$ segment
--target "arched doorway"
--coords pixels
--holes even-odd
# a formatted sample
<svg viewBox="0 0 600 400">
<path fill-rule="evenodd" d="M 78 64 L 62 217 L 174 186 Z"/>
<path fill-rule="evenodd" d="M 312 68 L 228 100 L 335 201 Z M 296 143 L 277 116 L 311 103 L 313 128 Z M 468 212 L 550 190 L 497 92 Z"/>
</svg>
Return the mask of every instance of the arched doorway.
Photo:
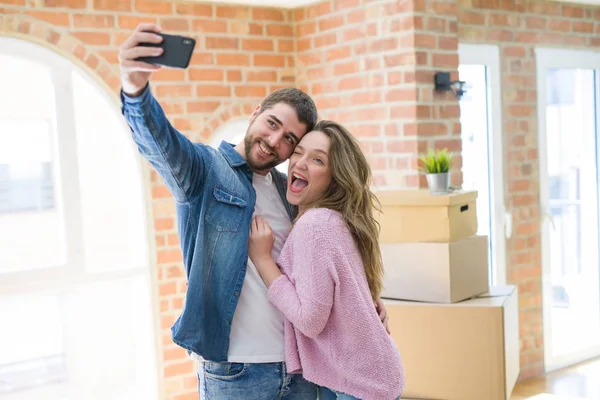
<svg viewBox="0 0 600 400">
<path fill-rule="evenodd" d="M 79 67 L 47 48 L 20 39 L 0 38 L 0 203 L 0 313 L 3 327 L 0 331 L 0 382 L 10 383 L 0 388 L 0 397 L 8 400 L 53 399 L 158 399 L 155 323 L 150 268 L 150 244 L 142 165 L 118 108 L 105 91 Z"/>
</svg>

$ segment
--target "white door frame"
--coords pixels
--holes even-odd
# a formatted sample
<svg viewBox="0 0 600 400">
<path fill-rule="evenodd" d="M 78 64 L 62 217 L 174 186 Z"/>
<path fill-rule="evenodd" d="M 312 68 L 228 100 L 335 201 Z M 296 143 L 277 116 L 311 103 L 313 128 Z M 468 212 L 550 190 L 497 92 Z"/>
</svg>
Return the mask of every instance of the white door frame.
<svg viewBox="0 0 600 400">
<path fill-rule="evenodd" d="M 540 186 L 540 197 L 542 268 L 542 296 L 544 347 L 544 360 L 546 372 L 572 365 L 600 354 L 600 347 L 586 350 L 572 354 L 558 357 L 552 356 L 552 323 L 551 306 L 553 302 L 552 291 L 552 274 L 550 262 L 550 240 L 549 233 L 552 223 L 551 219 L 547 218 L 549 207 L 548 201 L 549 197 L 549 180 L 546 173 L 547 169 L 546 112 L 546 72 L 548 68 L 563 68 L 600 70 L 600 52 L 551 48 L 535 48 L 538 110 L 538 151 Z M 600 101 L 596 103 L 596 116 L 600 118 Z M 596 82 L 596 94 L 600 93 L 597 80 Z M 597 125 L 596 138 L 600 137 L 600 132 Z"/>
<path fill-rule="evenodd" d="M 495 270 L 494 285 L 505 285 L 507 281 L 506 260 L 506 237 L 510 237 L 511 229 L 511 219 L 505 208 L 503 135 L 502 130 L 501 76 L 500 71 L 500 51 L 498 46 L 478 44 L 461 44 L 459 46 L 459 63 L 467 65 L 485 65 L 488 101 L 488 141 L 490 148 L 490 198 L 493 202 L 494 208 L 490 214 L 491 223 L 490 232 L 493 232 L 493 253 L 490 257 L 494 260 Z"/>
</svg>

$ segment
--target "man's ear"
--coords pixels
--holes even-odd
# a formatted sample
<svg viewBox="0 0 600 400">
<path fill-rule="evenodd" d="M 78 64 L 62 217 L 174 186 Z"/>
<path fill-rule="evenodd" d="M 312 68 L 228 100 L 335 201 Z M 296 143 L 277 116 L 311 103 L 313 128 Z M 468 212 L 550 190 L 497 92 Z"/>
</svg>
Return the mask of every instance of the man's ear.
<svg viewBox="0 0 600 400">
<path fill-rule="evenodd" d="M 261 107 L 259 104 L 255 109 L 251 115 L 250 120 L 251 123 L 260 113 Z"/>
</svg>

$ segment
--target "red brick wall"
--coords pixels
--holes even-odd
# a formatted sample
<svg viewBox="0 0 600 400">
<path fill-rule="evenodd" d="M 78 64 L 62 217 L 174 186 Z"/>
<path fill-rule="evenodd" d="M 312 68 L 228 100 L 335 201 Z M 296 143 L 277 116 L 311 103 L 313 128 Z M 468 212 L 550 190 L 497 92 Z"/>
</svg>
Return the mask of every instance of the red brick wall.
<svg viewBox="0 0 600 400">
<path fill-rule="evenodd" d="M 545 1 L 512 1 L 472 0 L 462 2 L 459 11 L 459 41 L 467 43 L 482 43 L 499 45 L 501 52 L 501 73 L 502 85 L 506 207 L 513 213 L 514 223 L 513 237 L 507 241 L 507 261 L 508 283 L 518 284 L 520 300 L 521 379 L 543 374 L 544 346 L 543 348 L 541 252 L 539 193 L 539 177 L 541 172 L 538 164 L 537 125 L 537 107 L 535 47 L 556 47 L 600 50 L 600 8 Z"/>
<path fill-rule="evenodd" d="M 507 205 L 514 213 L 514 235 L 507 245 L 509 283 L 519 284 L 521 317 L 522 379 L 542 373 L 543 364 L 539 211 L 534 44 L 589 48 L 600 46 L 600 9 L 542 1 L 494 0 L 423 0 L 401 1 L 327 0 L 317 5 L 290 11 L 274 9 L 222 6 L 174 1 L 130 0 L 0 0 L 0 35 L 17 36 L 49 46 L 82 65 L 102 81 L 115 96 L 119 84 L 116 57 L 119 44 L 140 21 L 158 22 L 164 30 L 192 34 L 199 43 L 188 71 L 164 70 L 153 78 L 153 88 L 173 123 L 194 140 L 205 140 L 224 122 L 236 116 L 247 116 L 266 93 L 280 86 L 298 84 L 315 97 L 323 117 L 340 120 L 353 130 L 369 155 L 378 187 L 416 187 L 425 185 L 415 169 L 417 154 L 432 145 L 461 150 L 458 101 L 450 94 L 437 95 L 433 90 L 434 70 L 456 71 L 458 64 L 457 41 L 472 43 L 497 43 L 501 48 Z M 182 305 L 185 288 L 174 218 L 173 200 L 154 172 L 151 180 L 157 264 L 152 268 L 158 283 L 162 386 L 166 399 L 197 399 L 194 365 L 171 341 L 169 329 Z M 454 184 L 462 182 L 460 156 L 453 174 Z"/>
<path fill-rule="evenodd" d="M 341 121 L 359 138 L 369 156 L 378 188 L 425 186 L 424 176 L 420 180 L 416 167 L 418 154 L 430 146 L 447 147 L 459 153 L 461 149 L 458 100 L 450 94 L 435 94 L 432 83 L 435 69 L 454 72 L 458 69 L 457 38 L 457 6 L 451 2 L 403 1 L 387 0 L 367 3 L 356 0 L 333 0 L 294 11 L 297 36 L 297 82 L 315 98 L 322 117 Z M 463 180 L 460 171 L 461 161 L 459 155 L 456 160 L 453 182 L 458 185 Z"/>
</svg>

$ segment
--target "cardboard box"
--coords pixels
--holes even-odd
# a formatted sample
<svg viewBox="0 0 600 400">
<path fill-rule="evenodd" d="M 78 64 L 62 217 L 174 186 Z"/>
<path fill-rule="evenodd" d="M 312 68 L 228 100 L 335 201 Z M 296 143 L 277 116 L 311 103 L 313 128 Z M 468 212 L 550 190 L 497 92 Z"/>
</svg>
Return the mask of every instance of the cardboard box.
<svg viewBox="0 0 600 400">
<path fill-rule="evenodd" d="M 432 196 L 427 189 L 421 190 L 384 191 L 376 193 L 382 207 L 382 215 L 375 215 L 381 225 L 380 243 L 407 242 L 452 242 L 475 235 L 477 231 L 476 191 L 467 191 L 453 192 L 447 195 Z"/>
<path fill-rule="evenodd" d="M 383 263 L 385 268 L 384 287 L 381 297 L 394 299 L 442 303 L 453 303 L 474 297 L 489 290 L 489 262 L 488 257 L 489 249 L 487 236 L 472 236 L 465 239 L 449 243 L 385 243 L 381 244 Z"/>
<path fill-rule="evenodd" d="M 403 398 L 447 400 L 508 400 L 519 375 L 519 338 L 517 290 L 515 286 L 491 287 L 490 292 L 471 300 L 453 304 L 438 304 L 385 300 L 392 336 L 399 348 L 405 368 L 406 386 Z"/>
</svg>

